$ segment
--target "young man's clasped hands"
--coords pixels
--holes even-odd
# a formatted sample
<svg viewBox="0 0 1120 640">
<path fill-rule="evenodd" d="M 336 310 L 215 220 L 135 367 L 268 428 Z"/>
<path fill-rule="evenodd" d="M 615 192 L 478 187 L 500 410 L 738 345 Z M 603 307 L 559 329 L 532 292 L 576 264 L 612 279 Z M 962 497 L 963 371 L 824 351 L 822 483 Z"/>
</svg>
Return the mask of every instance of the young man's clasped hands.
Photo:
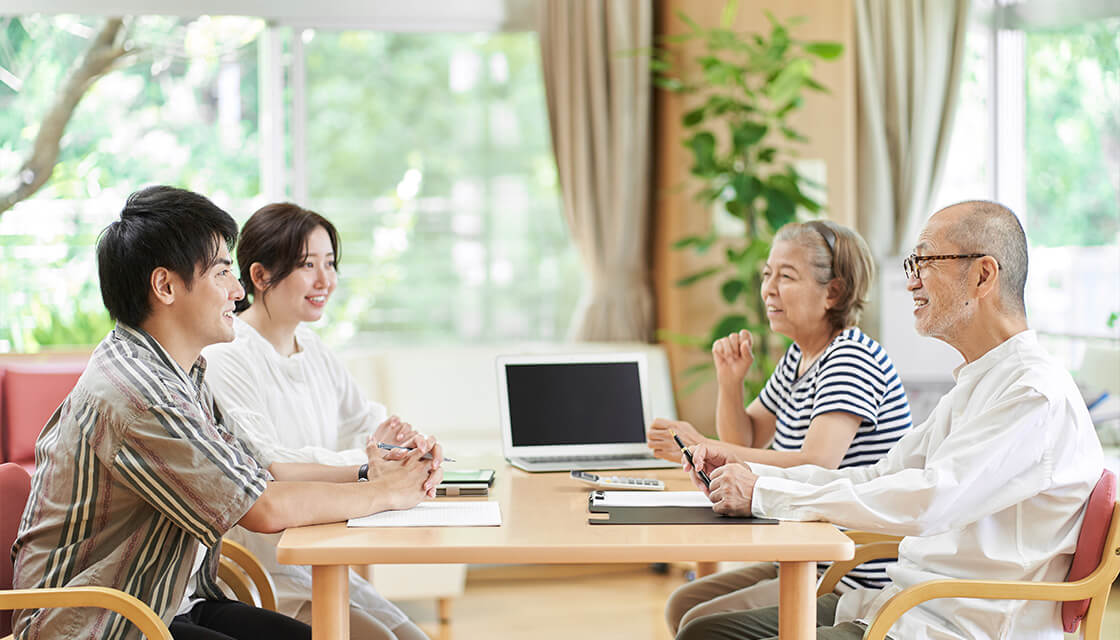
<svg viewBox="0 0 1120 640">
<path fill-rule="evenodd" d="M 753 473 L 747 463 L 736 460 L 728 451 L 701 443 L 690 448 L 695 467 L 688 462 L 687 458 L 682 459 L 683 468 L 690 476 L 694 484 L 709 497 L 713 504 L 714 511 L 723 515 L 746 517 L 753 515 L 751 510 L 753 489 L 758 476 Z M 706 486 L 697 473 L 697 469 L 705 471 L 711 480 L 710 486 Z"/>
</svg>

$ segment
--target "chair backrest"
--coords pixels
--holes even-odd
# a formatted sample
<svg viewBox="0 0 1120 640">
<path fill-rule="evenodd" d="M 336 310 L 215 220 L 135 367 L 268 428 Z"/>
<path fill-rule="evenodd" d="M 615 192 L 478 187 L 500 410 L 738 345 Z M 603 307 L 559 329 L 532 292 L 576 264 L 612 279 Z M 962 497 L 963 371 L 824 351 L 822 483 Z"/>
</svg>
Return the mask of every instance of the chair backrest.
<svg viewBox="0 0 1120 640">
<path fill-rule="evenodd" d="M 1090 496 L 1085 510 L 1085 514 L 1076 549 L 1066 581 L 1071 582 L 1083 579 L 1091 573 L 1101 564 L 1107 535 L 1110 527 L 1117 491 L 1116 475 L 1106 468 Z M 1062 620 L 1064 630 L 1068 633 L 1076 632 L 1090 605 L 1090 599 L 1064 602 L 1062 606 Z"/>
<path fill-rule="evenodd" d="M 85 368 L 85 362 L 45 363 L 8 365 L 0 390 L 5 399 L 0 420 L 4 430 L 1 453 L 4 461 L 26 463 L 34 461 L 34 447 L 42 429 L 55 411 L 74 387 Z"/>
<path fill-rule="evenodd" d="M 12 588 L 13 576 L 13 564 L 11 558 L 11 550 L 15 540 L 24 509 L 30 493 L 30 476 L 24 468 L 14 463 L 2 463 L 0 467 L 0 590 L 8 590 Z M 0 611 L 0 638 L 11 633 L 12 611 Z"/>
</svg>

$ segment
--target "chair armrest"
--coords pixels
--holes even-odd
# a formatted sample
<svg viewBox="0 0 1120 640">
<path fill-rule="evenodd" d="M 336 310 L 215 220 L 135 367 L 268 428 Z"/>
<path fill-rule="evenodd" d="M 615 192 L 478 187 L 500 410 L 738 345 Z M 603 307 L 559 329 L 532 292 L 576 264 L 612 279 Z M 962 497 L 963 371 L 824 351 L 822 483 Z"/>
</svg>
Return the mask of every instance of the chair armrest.
<svg viewBox="0 0 1120 640">
<path fill-rule="evenodd" d="M 934 580 L 909 587 L 892 596 L 879 611 L 864 635 L 864 640 L 884 640 L 892 625 L 908 610 L 926 601 L 941 598 L 966 598 L 1065 601 L 1075 601 L 1092 597 L 1102 588 L 1112 583 L 1103 566 L 1082 580 L 1064 583 L 1046 582 L 964 580 Z"/>
<path fill-rule="evenodd" d="M 250 550 L 230 539 L 222 538 L 222 557 L 218 559 L 217 575 L 230 587 L 237 599 L 246 604 L 257 605 L 253 595 L 253 587 L 260 598 L 260 608 L 277 612 L 277 590 L 268 571 Z"/>
<path fill-rule="evenodd" d="M 133 596 L 118 590 L 106 587 L 88 586 L 77 587 L 6 590 L 0 591 L 0 608 L 5 610 L 22 609 L 74 607 L 94 607 L 111 610 L 121 615 L 138 627 L 141 633 L 150 640 L 172 640 L 172 636 L 161 618 L 147 605 Z"/>
<path fill-rule="evenodd" d="M 277 611 L 275 587 L 270 575 L 257 558 L 243 545 L 228 539 L 223 539 L 219 564 L 219 577 L 231 588 L 238 599 L 247 604 L 257 606 L 253 594 L 253 588 L 255 588 L 260 600 L 260 607 L 272 611 Z"/>
<path fill-rule="evenodd" d="M 899 536 L 884 534 L 855 530 L 850 530 L 842 532 L 853 541 L 856 545 L 861 545 L 876 542 L 901 542 L 903 537 Z"/>
<path fill-rule="evenodd" d="M 899 539 L 891 536 L 882 536 L 885 540 L 860 544 L 856 548 L 852 559 L 846 561 L 834 562 L 822 576 L 817 591 L 818 597 L 832 592 L 841 578 L 858 565 L 871 560 L 883 558 L 896 558 L 898 554 Z M 847 532 L 850 538 L 852 533 L 864 533 L 862 532 Z M 871 536 L 880 536 L 880 534 L 867 534 Z"/>
</svg>

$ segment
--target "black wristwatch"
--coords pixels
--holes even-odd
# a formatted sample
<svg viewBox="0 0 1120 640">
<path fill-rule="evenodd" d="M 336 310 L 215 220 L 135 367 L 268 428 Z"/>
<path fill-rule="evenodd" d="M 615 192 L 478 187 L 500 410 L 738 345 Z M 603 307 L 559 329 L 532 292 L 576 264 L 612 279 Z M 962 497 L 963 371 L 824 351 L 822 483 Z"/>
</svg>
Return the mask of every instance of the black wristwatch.
<svg viewBox="0 0 1120 640">
<path fill-rule="evenodd" d="M 368 463 L 361 465 L 358 470 L 358 482 L 368 482 L 369 480 L 368 475 L 369 467 Z"/>
</svg>

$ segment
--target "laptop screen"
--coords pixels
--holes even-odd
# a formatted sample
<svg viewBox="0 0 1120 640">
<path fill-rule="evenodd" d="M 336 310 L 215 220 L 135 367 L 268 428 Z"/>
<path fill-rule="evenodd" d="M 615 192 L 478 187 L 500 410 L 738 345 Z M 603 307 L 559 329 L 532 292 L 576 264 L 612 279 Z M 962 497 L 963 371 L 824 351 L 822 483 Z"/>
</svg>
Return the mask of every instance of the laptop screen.
<svg viewBox="0 0 1120 640">
<path fill-rule="evenodd" d="M 540 364 L 506 364 L 505 369 L 512 443 L 514 447 L 531 446 L 639 443 L 645 442 L 644 421 L 638 362 L 599 362 L 585 363 L 571 362 Z"/>
</svg>

